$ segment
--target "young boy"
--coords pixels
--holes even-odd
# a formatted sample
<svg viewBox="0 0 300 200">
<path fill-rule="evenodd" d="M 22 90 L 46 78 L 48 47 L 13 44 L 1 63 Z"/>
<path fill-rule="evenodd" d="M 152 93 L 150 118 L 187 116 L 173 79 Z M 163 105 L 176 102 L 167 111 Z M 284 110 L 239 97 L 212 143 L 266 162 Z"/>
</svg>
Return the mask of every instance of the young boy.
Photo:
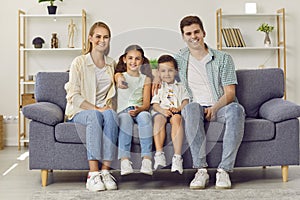
<svg viewBox="0 0 300 200">
<path fill-rule="evenodd" d="M 173 144 L 174 150 L 174 155 L 172 159 L 172 163 L 171 172 L 175 172 L 178 171 L 181 175 L 183 172 L 183 161 L 181 156 L 181 152 L 183 137 L 183 128 L 181 125 L 181 121 L 182 121 L 180 112 L 183 108 L 189 101 L 188 93 L 183 85 L 175 80 L 178 70 L 178 66 L 176 60 L 172 56 L 168 55 L 162 55 L 158 60 L 158 73 L 162 81 L 161 87 L 158 91 L 153 97 L 151 103 L 153 106 L 153 113 L 152 111 L 154 125 L 153 130 L 154 140 L 156 151 L 154 158 L 154 169 L 166 166 L 166 159 L 163 150 L 163 146 L 166 134 L 165 129 L 166 123 L 170 122 L 172 128 L 171 132 L 171 136 Z"/>
</svg>

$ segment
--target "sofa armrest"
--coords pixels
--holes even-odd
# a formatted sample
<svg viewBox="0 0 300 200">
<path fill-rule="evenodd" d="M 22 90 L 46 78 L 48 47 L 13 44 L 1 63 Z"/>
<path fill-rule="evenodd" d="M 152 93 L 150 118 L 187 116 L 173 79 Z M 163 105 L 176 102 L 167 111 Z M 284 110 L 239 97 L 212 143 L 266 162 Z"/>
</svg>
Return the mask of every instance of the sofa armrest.
<svg viewBox="0 0 300 200">
<path fill-rule="evenodd" d="M 64 114 L 60 107 L 59 106 L 52 103 L 46 102 L 37 102 L 39 103 L 29 104 L 22 108 L 22 111 L 25 117 L 45 124 L 53 126 L 63 121 L 64 119 Z"/>
<path fill-rule="evenodd" d="M 296 118 L 300 117 L 300 106 L 296 104 L 286 100 L 279 98 L 274 98 L 262 104 L 259 110 L 259 116 L 265 119 L 269 120 L 273 122 L 278 122 L 294 118 Z"/>
</svg>

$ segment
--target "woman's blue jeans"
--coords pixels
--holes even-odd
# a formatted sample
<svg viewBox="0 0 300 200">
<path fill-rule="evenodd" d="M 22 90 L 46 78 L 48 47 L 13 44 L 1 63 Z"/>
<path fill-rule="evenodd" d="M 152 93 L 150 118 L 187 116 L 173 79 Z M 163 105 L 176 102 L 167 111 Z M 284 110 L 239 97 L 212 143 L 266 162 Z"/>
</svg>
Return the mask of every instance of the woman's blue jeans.
<svg viewBox="0 0 300 200">
<path fill-rule="evenodd" d="M 133 129 L 134 123 L 137 123 L 138 127 L 139 137 L 141 148 L 141 157 L 147 156 L 151 157 L 152 153 L 152 142 L 153 144 L 152 132 L 153 128 L 152 127 L 152 120 L 151 115 L 149 112 L 145 111 L 140 112 L 137 116 L 133 117 L 129 115 L 128 110 L 129 109 L 126 109 L 118 114 L 119 122 L 119 138 L 118 159 L 125 158 L 130 158 L 131 146 L 133 134 Z"/>
<path fill-rule="evenodd" d="M 234 102 L 225 106 L 218 110 L 215 121 L 225 124 L 225 130 L 223 140 L 223 145 L 222 158 L 219 164 L 218 168 L 224 169 L 224 170 L 229 172 L 233 171 L 234 166 L 237 153 L 243 137 L 244 133 L 244 127 L 245 115 L 244 108 L 239 104 Z M 194 168 L 201 168 L 209 166 L 206 161 L 206 136 L 204 127 L 205 117 L 204 112 L 204 108 L 200 104 L 196 103 L 191 103 L 186 105 L 182 112 L 183 119 L 185 124 L 185 130 L 186 138 L 189 144 L 192 156 Z"/>
<path fill-rule="evenodd" d="M 86 142 L 87 154 L 88 160 L 96 160 L 101 161 L 99 160 L 111 161 L 115 158 L 117 149 L 118 129 L 118 120 L 116 112 L 112 110 L 107 110 L 102 112 L 95 110 L 85 110 L 76 114 L 70 121 L 73 122 L 85 125 L 86 127 Z"/>
</svg>

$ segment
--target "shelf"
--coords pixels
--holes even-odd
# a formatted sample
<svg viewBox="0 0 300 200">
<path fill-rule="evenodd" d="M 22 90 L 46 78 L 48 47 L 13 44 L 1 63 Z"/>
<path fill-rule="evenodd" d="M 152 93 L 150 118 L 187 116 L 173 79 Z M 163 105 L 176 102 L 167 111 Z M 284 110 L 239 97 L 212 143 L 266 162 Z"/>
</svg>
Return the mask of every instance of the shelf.
<svg viewBox="0 0 300 200">
<path fill-rule="evenodd" d="M 62 18 L 77 17 L 82 17 L 82 14 L 57 14 L 53 15 L 37 14 L 21 14 L 20 17 L 36 18 Z"/>
<path fill-rule="evenodd" d="M 222 50 L 278 50 L 282 49 L 283 51 L 284 47 L 222 47 Z"/>
<path fill-rule="evenodd" d="M 20 48 L 20 51 L 82 51 L 82 48 Z"/>
<path fill-rule="evenodd" d="M 34 85 L 35 83 L 35 81 L 20 81 L 20 84 L 23 85 Z"/>
<path fill-rule="evenodd" d="M 222 16 L 225 17 L 272 17 L 279 16 L 282 14 L 274 13 L 268 13 L 270 14 L 264 13 L 249 14 L 237 13 L 222 13 Z"/>
<path fill-rule="evenodd" d="M 35 74 L 40 71 L 53 71 L 52 67 L 53 63 L 60 63 L 60 59 L 64 64 L 69 59 L 73 59 L 81 53 L 85 52 L 86 46 L 86 12 L 83 8 L 80 13 L 74 14 L 75 13 L 67 14 L 58 14 L 50 15 L 46 13 L 42 14 L 26 14 L 23 10 L 18 10 L 18 24 L 17 22 L 18 30 L 18 111 L 18 148 L 20 151 L 21 143 L 25 144 L 29 142 L 29 128 L 27 128 L 29 122 L 22 112 L 22 107 L 29 104 L 33 103 L 34 98 L 26 97 L 24 94 L 34 93 L 35 79 Z M 42 48 L 36 48 L 30 43 L 29 38 L 33 38 L 37 35 L 42 35 L 48 34 L 48 30 L 55 30 L 55 32 L 59 32 L 63 30 L 65 32 L 66 25 L 71 20 L 75 22 L 76 28 L 81 29 L 81 35 L 78 31 L 78 39 L 75 43 L 72 40 L 72 46 L 76 46 L 76 48 L 68 48 L 69 41 L 65 44 L 60 45 L 63 48 L 51 48 L 51 41 L 49 45 Z M 61 39 L 65 41 L 70 39 L 69 33 L 70 25 L 69 23 L 68 25 L 67 35 L 64 35 Z M 67 65 L 72 62 L 69 60 Z M 47 62 L 52 60 L 53 57 L 53 62 Z M 82 41 L 80 45 L 79 39 Z M 39 31 L 45 32 L 42 34 Z"/>
</svg>

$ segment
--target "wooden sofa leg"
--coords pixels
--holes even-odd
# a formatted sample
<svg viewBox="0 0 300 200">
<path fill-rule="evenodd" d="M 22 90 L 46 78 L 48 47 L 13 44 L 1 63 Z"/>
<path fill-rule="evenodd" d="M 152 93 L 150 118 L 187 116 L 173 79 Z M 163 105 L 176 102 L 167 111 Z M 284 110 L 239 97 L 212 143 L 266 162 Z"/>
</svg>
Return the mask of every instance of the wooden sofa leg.
<svg viewBox="0 0 300 200">
<path fill-rule="evenodd" d="M 287 182 L 288 180 L 288 165 L 286 166 L 281 166 L 282 174 L 282 178 L 283 182 Z"/>
<path fill-rule="evenodd" d="M 41 177 L 42 183 L 42 187 L 46 187 L 48 178 L 48 170 L 47 169 L 43 169 L 42 171 L 41 169 Z"/>
</svg>

